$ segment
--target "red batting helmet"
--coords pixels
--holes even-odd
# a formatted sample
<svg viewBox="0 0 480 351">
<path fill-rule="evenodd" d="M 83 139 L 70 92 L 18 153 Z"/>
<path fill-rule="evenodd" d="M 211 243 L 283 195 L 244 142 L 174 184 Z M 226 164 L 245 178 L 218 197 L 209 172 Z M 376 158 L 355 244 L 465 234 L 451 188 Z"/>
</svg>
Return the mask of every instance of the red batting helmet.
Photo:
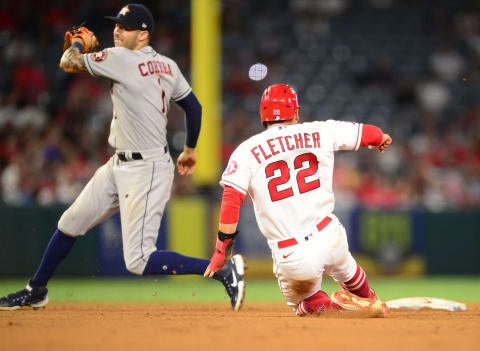
<svg viewBox="0 0 480 351">
<path fill-rule="evenodd" d="M 281 121 L 292 120 L 299 106 L 297 95 L 294 89 L 287 85 L 283 84 L 276 84 L 268 87 L 263 93 L 260 106 L 261 123 L 273 121 Z"/>
</svg>

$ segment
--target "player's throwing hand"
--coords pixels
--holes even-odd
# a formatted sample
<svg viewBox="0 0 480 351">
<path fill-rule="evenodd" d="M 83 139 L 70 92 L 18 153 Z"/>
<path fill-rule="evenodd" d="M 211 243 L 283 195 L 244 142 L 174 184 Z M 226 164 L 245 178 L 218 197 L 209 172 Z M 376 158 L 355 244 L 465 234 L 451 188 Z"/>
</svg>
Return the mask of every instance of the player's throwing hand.
<svg viewBox="0 0 480 351">
<path fill-rule="evenodd" d="M 190 147 L 184 146 L 184 150 L 179 156 L 177 160 L 177 165 L 178 171 L 180 175 L 190 175 L 194 172 L 196 164 L 196 156 L 195 149 Z"/>
<path fill-rule="evenodd" d="M 383 133 L 383 140 L 381 144 L 377 146 L 373 146 L 373 145 L 368 146 L 369 149 L 378 149 L 379 152 L 383 154 L 385 149 L 392 143 L 392 139 L 389 134 L 387 134 Z"/>
</svg>

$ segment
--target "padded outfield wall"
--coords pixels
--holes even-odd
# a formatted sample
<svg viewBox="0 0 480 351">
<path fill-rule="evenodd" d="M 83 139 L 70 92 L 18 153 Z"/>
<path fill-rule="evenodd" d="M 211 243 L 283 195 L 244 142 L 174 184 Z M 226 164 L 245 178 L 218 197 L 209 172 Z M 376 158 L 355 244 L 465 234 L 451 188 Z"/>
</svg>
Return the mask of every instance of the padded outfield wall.
<svg viewBox="0 0 480 351">
<path fill-rule="evenodd" d="M 462 212 L 432 213 L 420 211 L 396 212 L 384 212 L 356 209 L 337 213 L 348 231 L 351 252 L 370 274 L 407 275 L 438 274 L 480 274 L 480 256 L 477 251 L 480 246 L 480 212 Z M 39 262 L 64 208 L 59 207 L 43 208 L 24 208 L 2 207 L 0 211 L 0 275 L 4 277 L 31 276 Z M 176 198 L 170 202 L 163 220 L 157 245 L 159 249 L 171 249 L 187 255 L 209 258 L 215 238 L 218 206 L 199 198 Z M 73 276 L 104 276 L 129 274 L 124 267 L 119 216 L 117 215 L 93 229 L 77 242 L 69 257 L 59 266 L 58 275 Z M 249 263 L 249 276 L 271 276 L 271 256 L 265 240 L 258 231 L 251 206 L 247 202 L 242 208 L 239 227 L 241 234 L 236 244 L 236 251 L 246 256 Z"/>
</svg>

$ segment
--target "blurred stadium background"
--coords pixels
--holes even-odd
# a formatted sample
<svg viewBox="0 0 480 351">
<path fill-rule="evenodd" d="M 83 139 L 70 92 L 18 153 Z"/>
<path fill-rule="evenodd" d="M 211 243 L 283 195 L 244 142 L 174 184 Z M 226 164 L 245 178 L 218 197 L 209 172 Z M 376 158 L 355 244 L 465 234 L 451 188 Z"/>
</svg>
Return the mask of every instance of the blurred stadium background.
<svg viewBox="0 0 480 351">
<path fill-rule="evenodd" d="M 347 228 L 352 251 L 371 276 L 388 277 L 386 287 L 396 277 L 419 277 L 439 283 L 432 275 L 462 275 L 478 287 L 480 271 L 480 43 L 480 2 L 473 0 L 266 0 L 260 1 L 222 0 L 165 0 L 142 2 L 152 10 L 157 24 L 151 46 L 177 61 L 205 107 L 201 143 L 200 174 L 192 178 L 176 177 L 173 194 L 164 219 L 157 246 L 192 255 L 209 258 L 215 237 L 221 188 L 216 184 L 233 149 L 247 137 L 261 130 L 258 114 L 260 94 L 270 84 L 281 82 L 292 85 L 299 93 L 301 119 L 307 121 L 331 118 L 376 124 L 393 136 L 394 144 L 383 157 L 367 150 L 337 154 L 334 181 L 336 212 Z M 11 283 L 32 275 L 62 211 L 73 201 L 94 172 L 114 151 L 106 144 L 112 110 L 107 81 L 85 76 L 64 74 L 58 67 L 65 30 L 84 21 L 97 35 L 102 47 L 113 46 L 112 27 L 102 16 L 115 14 L 126 2 L 103 0 L 75 2 L 37 0 L 0 3 L 0 284 L 2 292 Z M 58 276 L 98 278 L 127 275 L 123 262 L 118 216 L 112 218 L 85 235 L 58 271 Z M 247 201 L 242 210 L 237 251 L 248 257 L 250 278 L 273 278 L 268 248 L 256 225 L 251 204 Z M 184 132 L 182 111 L 173 104 L 169 117 L 169 146 L 174 159 L 183 147 Z M 258 61 L 268 66 L 269 73 L 263 81 L 251 81 L 247 70 Z M 218 5 L 218 12 L 204 7 Z"/>
</svg>

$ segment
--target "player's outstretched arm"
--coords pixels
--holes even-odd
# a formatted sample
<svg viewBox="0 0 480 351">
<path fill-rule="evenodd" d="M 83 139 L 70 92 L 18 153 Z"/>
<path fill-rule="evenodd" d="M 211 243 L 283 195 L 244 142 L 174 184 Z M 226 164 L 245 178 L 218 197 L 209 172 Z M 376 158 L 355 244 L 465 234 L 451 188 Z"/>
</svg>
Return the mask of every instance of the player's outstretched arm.
<svg viewBox="0 0 480 351">
<path fill-rule="evenodd" d="M 204 277 L 212 277 L 219 269 L 223 267 L 232 254 L 234 241 L 238 233 L 237 228 L 239 217 L 240 207 L 244 198 L 246 196 L 233 188 L 234 187 L 226 186 L 222 198 L 222 202 L 220 211 L 219 230 L 214 253 L 207 268 L 204 273 Z"/>
<path fill-rule="evenodd" d="M 59 67 L 64 71 L 68 73 L 88 73 L 83 57 L 78 48 L 74 46 L 71 46 L 64 52 L 60 61 Z"/>
<path fill-rule="evenodd" d="M 85 27 L 81 26 L 79 27 L 75 27 L 65 33 L 63 47 L 63 54 L 59 66 L 63 70 L 68 73 L 88 73 L 82 54 L 95 52 L 99 44 L 97 39 L 93 32 Z"/>
<path fill-rule="evenodd" d="M 387 148 L 392 142 L 392 138 L 387 134 L 382 132 L 382 130 L 374 125 L 364 124 L 362 129 L 361 146 L 368 146 L 369 149 L 377 149 L 380 153 L 384 153 L 385 148 Z"/>
<path fill-rule="evenodd" d="M 390 146 L 392 142 L 392 139 L 389 134 L 383 133 L 382 134 L 382 140 L 381 144 L 376 146 L 372 145 L 369 145 L 368 148 L 371 149 L 376 149 L 381 153 L 383 154 L 386 148 Z"/>
<path fill-rule="evenodd" d="M 204 277 L 213 277 L 214 274 L 225 265 L 226 262 L 231 258 L 233 251 L 233 245 L 235 240 L 238 233 L 236 230 L 237 223 L 234 224 L 235 230 L 231 233 L 225 233 L 220 229 L 218 233 L 217 238 L 214 254 L 211 258 L 210 263 L 204 273 Z M 219 228 L 222 228 L 221 224 Z"/>
</svg>

